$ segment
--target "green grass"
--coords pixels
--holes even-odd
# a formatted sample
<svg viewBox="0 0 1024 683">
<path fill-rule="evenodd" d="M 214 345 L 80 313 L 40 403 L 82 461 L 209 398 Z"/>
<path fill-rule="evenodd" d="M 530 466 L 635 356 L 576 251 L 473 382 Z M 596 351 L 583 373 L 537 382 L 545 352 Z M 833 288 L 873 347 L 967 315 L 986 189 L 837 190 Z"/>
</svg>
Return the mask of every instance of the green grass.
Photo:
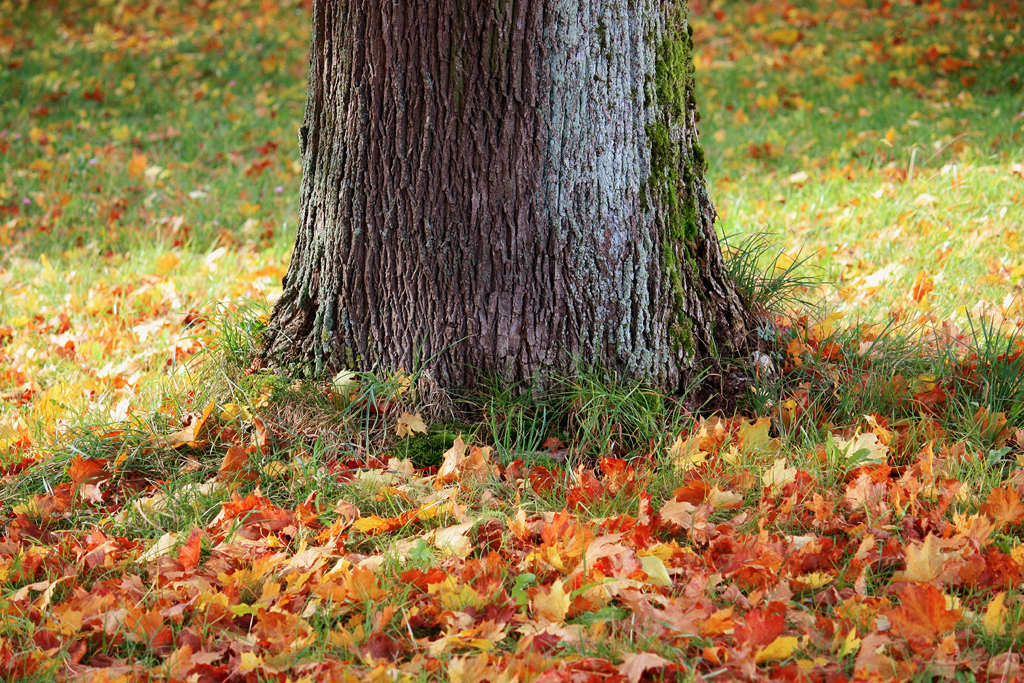
<svg viewBox="0 0 1024 683">
<path fill-rule="evenodd" d="M 966 311 L 978 310 L 1020 326 L 1024 267 L 1017 236 L 1024 217 L 1024 189 L 1011 168 L 1024 160 L 1024 41 L 1019 14 L 1005 3 L 958 9 L 958 3 L 894 4 L 797 2 L 780 13 L 767 3 L 716 2 L 693 18 L 702 139 L 708 155 L 711 193 L 720 212 L 719 230 L 728 235 L 747 235 L 764 226 L 781 237 L 790 261 L 807 255 L 839 288 L 831 297 L 833 309 L 936 323 L 949 319 L 966 326 Z M 910 297 L 915 276 L 923 270 L 934 282 L 934 291 L 921 303 Z"/>
</svg>

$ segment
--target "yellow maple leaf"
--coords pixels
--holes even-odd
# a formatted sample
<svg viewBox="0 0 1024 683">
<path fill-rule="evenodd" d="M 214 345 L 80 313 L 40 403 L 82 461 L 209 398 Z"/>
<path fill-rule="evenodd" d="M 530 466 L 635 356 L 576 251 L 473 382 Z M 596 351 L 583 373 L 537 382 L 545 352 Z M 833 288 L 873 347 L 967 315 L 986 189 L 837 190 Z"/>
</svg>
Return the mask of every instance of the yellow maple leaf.
<svg viewBox="0 0 1024 683">
<path fill-rule="evenodd" d="M 997 594 L 989 603 L 982 621 L 982 625 L 985 632 L 989 635 L 1000 635 L 1005 631 L 1007 624 L 1007 615 L 1009 611 L 1005 604 L 1005 598 L 1006 594 L 1005 591 Z"/>
<path fill-rule="evenodd" d="M 861 644 L 861 640 L 857 635 L 857 630 L 852 627 L 840 646 L 838 654 L 841 658 L 856 653 L 859 649 Z"/>
<path fill-rule="evenodd" d="M 885 462 L 889 449 L 880 439 L 878 434 L 874 432 L 856 434 L 852 439 L 845 440 L 832 436 L 835 445 L 839 452 L 843 454 L 844 458 L 849 461 L 854 461 L 859 464 L 880 464 Z"/>
<path fill-rule="evenodd" d="M 564 586 L 561 580 L 556 580 L 551 585 L 548 591 L 543 593 L 539 592 L 532 599 L 533 611 L 538 619 L 551 623 L 563 623 L 571 604 L 570 595 L 564 590 Z"/>
<path fill-rule="evenodd" d="M 244 421 L 251 421 L 253 416 L 247 408 L 234 403 L 227 403 L 220 415 L 220 419 L 224 422 L 229 423 L 239 420 Z"/>
<path fill-rule="evenodd" d="M 780 46 L 788 47 L 793 45 L 799 40 L 800 34 L 798 30 L 794 28 L 781 28 L 768 32 L 765 37 L 768 41 Z"/>
<path fill-rule="evenodd" d="M 644 582 L 650 585 L 657 586 L 671 586 L 672 582 L 664 562 L 661 558 L 656 555 L 645 555 L 639 557 L 643 570 L 648 576 Z"/>
<path fill-rule="evenodd" d="M 755 658 L 756 664 L 761 664 L 770 661 L 782 660 L 791 656 L 799 643 L 799 638 L 792 636 L 779 636 L 770 644 L 758 652 Z"/>
<path fill-rule="evenodd" d="M 798 576 L 793 577 L 793 583 L 801 589 L 808 590 L 818 589 L 832 582 L 835 577 L 829 574 L 822 572 L 814 572 Z"/>
<path fill-rule="evenodd" d="M 935 535 L 930 534 L 921 542 L 910 542 L 905 549 L 906 559 L 906 569 L 899 576 L 899 580 L 911 581 L 921 583 L 928 583 L 937 578 L 941 574 L 944 560 L 940 545 Z"/>
</svg>

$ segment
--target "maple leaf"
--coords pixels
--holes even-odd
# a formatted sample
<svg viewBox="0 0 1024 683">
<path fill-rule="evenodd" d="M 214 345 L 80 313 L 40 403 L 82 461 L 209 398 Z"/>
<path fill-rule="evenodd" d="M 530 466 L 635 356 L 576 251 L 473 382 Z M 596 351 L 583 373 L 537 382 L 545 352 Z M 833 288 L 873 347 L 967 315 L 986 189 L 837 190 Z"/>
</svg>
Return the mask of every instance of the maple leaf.
<svg viewBox="0 0 1024 683">
<path fill-rule="evenodd" d="M 884 653 L 893 643 L 887 635 L 872 632 L 866 635 L 861 642 L 854 666 L 854 675 L 856 680 L 906 680 L 910 678 L 911 668 L 904 662 L 895 660 Z"/>
<path fill-rule="evenodd" d="M 992 519 L 997 528 L 1004 528 L 1009 525 L 1016 524 L 1024 520 L 1024 503 L 1021 499 L 1020 491 L 1010 487 L 1001 487 L 992 490 L 987 499 L 980 509 L 981 513 Z"/>
<path fill-rule="evenodd" d="M 736 627 L 734 633 L 737 643 L 746 644 L 753 648 L 758 650 L 771 644 L 781 635 L 785 628 L 785 621 L 783 616 L 779 614 L 771 615 L 768 611 L 761 609 L 752 609 L 745 617 L 743 623 Z"/>
<path fill-rule="evenodd" d="M 106 462 L 105 460 L 90 459 L 86 460 L 80 456 L 76 456 L 69 465 L 68 470 L 68 475 L 71 480 L 72 485 L 76 488 L 97 480 L 103 475 Z"/>
<path fill-rule="evenodd" d="M 453 554 L 463 558 L 467 557 L 473 550 L 473 544 L 467 535 L 474 526 L 474 521 L 439 529 L 434 533 L 433 540 L 435 546 L 444 552 Z"/>
<path fill-rule="evenodd" d="M 598 462 L 605 479 L 605 487 L 609 495 L 614 496 L 624 489 L 628 493 L 634 490 L 636 482 L 636 473 L 634 469 L 626 460 L 619 458 L 611 458 L 605 457 Z"/>
<path fill-rule="evenodd" d="M 851 628 L 841 644 L 837 653 L 839 657 L 845 657 L 857 652 L 862 644 L 862 640 L 857 635 L 857 628 Z"/>
<path fill-rule="evenodd" d="M 418 510 L 412 510 L 394 518 L 382 518 L 376 515 L 371 515 L 355 520 L 353 527 L 360 531 L 369 535 L 377 535 L 391 532 L 404 526 L 414 520 L 417 516 Z"/>
<path fill-rule="evenodd" d="M 982 436 L 993 440 L 996 448 L 1002 447 L 1011 437 L 1011 432 L 1006 427 L 1008 420 L 1005 412 L 992 413 L 988 408 L 981 406 L 975 412 L 972 417 L 972 421 L 978 428 L 979 432 Z"/>
<path fill-rule="evenodd" d="M 684 472 L 693 468 L 706 459 L 708 452 L 696 448 L 693 444 L 693 439 L 683 440 L 680 436 L 670 449 L 669 454 L 677 470 Z"/>
<path fill-rule="evenodd" d="M 248 452 L 240 446 L 236 445 L 231 445 L 228 449 L 222 461 L 218 474 L 218 478 L 222 481 L 228 481 L 235 478 L 254 479 L 258 476 L 254 473 L 247 473 L 243 472 L 248 464 L 249 456 Z"/>
<path fill-rule="evenodd" d="M 647 671 L 663 669 L 675 663 L 654 653 L 648 652 L 633 653 L 628 651 L 622 655 L 622 662 L 617 668 L 619 673 L 627 678 L 630 683 L 638 683 Z"/>
<path fill-rule="evenodd" d="M 571 605 L 570 595 L 565 590 L 561 580 L 555 580 L 547 589 L 538 591 L 531 600 L 533 611 L 538 621 L 558 624 L 564 621 Z"/>
<path fill-rule="evenodd" d="M 656 555 L 644 555 L 639 557 L 643 571 L 647 574 L 647 578 L 644 582 L 650 585 L 659 586 L 673 586 L 672 581 L 669 575 L 664 561 Z"/>
<path fill-rule="evenodd" d="M 799 644 L 799 638 L 791 636 L 779 636 L 767 646 L 758 651 L 755 657 L 755 663 L 762 664 L 768 661 L 775 661 L 789 658 Z"/>
<path fill-rule="evenodd" d="M 787 458 L 779 458 L 773 464 L 771 468 L 762 474 L 762 485 L 769 490 L 772 495 L 779 493 L 787 484 L 795 480 L 798 470 L 795 468 L 787 468 Z"/>
<path fill-rule="evenodd" d="M 178 560 L 181 565 L 187 569 L 195 567 L 198 563 L 201 557 L 203 532 L 198 529 L 194 529 L 191 533 L 185 544 L 179 549 Z"/>
<path fill-rule="evenodd" d="M 159 275 L 166 276 L 180 264 L 180 257 L 172 252 L 159 255 L 156 260 L 157 271 Z"/>
<path fill-rule="evenodd" d="M 788 345 L 787 352 L 790 363 L 795 367 L 799 367 L 803 365 L 803 356 L 809 353 L 808 347 L 801 341 L 797 338 L 793 338 Z"/>
<path fill-rule="evenodd" d="M 480 448 L 475 446 L 469 447 L 458 435 L 453 445 L 444 455 L 444 460 L 436 476 L 434 484 L 435 488 L 439 488 L 448 483 L 460 481 L 464 478 L 481 481 L 485 480 L 491 471 L 489 459 L 491 451 L 490 447 Z"/>
<path fill-rule="evenodd" d="M 415 433 L 427 433 L 427 426 L 423 420 L 420 413 L 412 414 L 404 411 L 398 419 L 395 431 L 397 436 L 404 438 Z"/>
<path fill-rule="evenodd" d="M 911 297 L 915 302 L 920 303 L 928 294 L 934 290 L 934 283 L 929 273 L 925 270 L 921 270 L 915 276 L 913 286 L 911 292 Z"/>
<path fill-rule="evenodd" d="M 243 421 L 247 422 L 252 420 L 253 416 L 247 408 L 234 403 L 226 403 L 219 417 L 221 421 L 228 424 L 238 421 Z"/>
<path fill-rule="evenodd" d="M 900 606 L 889 612 L 888 616 L 896 632 L 900 633 L 912 643 L 932 643 L 935 637 L 954 628 L 961 618 L 961 609 L 947 609 L 946 597 L 941 590 L 928 583 L 910 583 L 900 594 Z"/>
<path fill-rule="evenodd" d="M 888 446 L 881 442 L 878 435 L 874 432 L 858 433 L 850 440 L 844 440 L 832 435 L 833 441 L 838 451 L 843 455 L 845 459 L 858 465 L 869 464 L 878 464 L 886 462 L 887 454 L 889 450 Z"/>
<path fill-rule="evenodd" d="M 708 493 L 707 501 L 713 507 L 717 509 L 725 509 L 741 507 L 744 500 L 743 494 L 732 491 L 724 491 L 715 486 Z"/>
<path fill-rule="evenodd" d="M 147 166 L 147 156 L 136 149 L 132 151 L 132 156 L 128 168 L 128 173 L 130 178 L 137 181 L 142 178 Z"/>
<path fill-rule="evenodd" d="M 706 637 L 720 636 L 733 631 L 735 627 L 736 623 L 734 618 L 735 608 L 730 606 L 716 611 L 700 624 L 700 634 Z"/>
<path fill-rule="evenodd" d="M 1005 604 L 1006 591 L 1001 591 L 988 604 L 984 615 L 982 619 L 982 625 L 985 632 L 991 636 L 997 636 L 1002 634 L 1007 628 L 1007 617 L 1009 610 Z"/>
<path fill-rule="evenodd" d="M 771 418 L 763 417 L 751 423 L 744 419 L 741 419 L 737 432 L 739 443 L 739 448 L 745 452 L 777 452 L 781 446 L 779 440 L 770 438 Z"/>
<path fill-rule="evenodd" d="M 13 415 L 4 415 L 0 417 L 0 453 L 14 448 L 23 447 L 31 444 L 31 440 L 28 429 L 27 423 L 20 417 Z"/>
<path fill-rule="evenodd" d="M 696 510 L 696 506 L 686 501 L 678 501 L 671 499 L 660 508 L 659 514 L 662 518 L 685 529 L 690 529 L 693 525 L 693 518 L 692 513 Z"/>
<path fill-rule="evenodd" d="M 201 413 L 191 414 L 191 422 L 184 428 L 165 437 L 158 437 L 154 439 L 155 445 L 176 448 L 187 446 L 192 448 L 202 445 L 211 426 L 209 419 L 216 405 L 215 400 L 211 400 Z"/>
<path fill-rule="evenodd" d="M 906 559 L 906 569 L 893 578 L 901 580 L 923 583 L 932 582 L 941 575 L 944 562 L 944 558 L 939 541 L 934 534 L 928 534 L 922 542 L 910 542 L 905 549 Z"/>
</svg>

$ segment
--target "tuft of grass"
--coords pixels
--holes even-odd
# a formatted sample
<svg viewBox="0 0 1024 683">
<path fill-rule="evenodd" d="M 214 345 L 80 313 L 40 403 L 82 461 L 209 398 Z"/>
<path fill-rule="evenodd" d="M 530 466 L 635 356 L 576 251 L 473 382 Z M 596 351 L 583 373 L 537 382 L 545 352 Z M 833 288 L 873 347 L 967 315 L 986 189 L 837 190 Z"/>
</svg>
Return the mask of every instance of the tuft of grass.
<svg viewBox="0 0 1024 683">
<path fill-rule="evenodd" d="M 596 372 L 581 372 L 576 376 L 563 378 L 554 393 L 555 398 L 563 407 L 566 430 L 580 455 L 596 460 L 602 457 L 629 457 L 652 451 L 672 430 L 669 424 L 677 414 L 673 412 L 670 398 L 651 389 L 642 382 L 624 380 L 616 375 Z"/>
<path fill-rule="evenodd" d="M 780 235 L 764 230 L 747 234 L 723 235 L 722 243 L 727 273 L 742 299 L 749 309 L 765 317 L 795 308 L 812 308 L 818 303 L 815 296 L 821 289 L 824 282 L 815 274 L 807 272 L 812 256 L 789 256 Z"/>
<path fill-rule="evenodd" d="M 940 360 L 949 398 L 947 419 L 963 433 L 977 439 L 979 443 L 989 448 L 996 449 L 1003 445 L 1013 431 L 1024 428 L 1024 333 L 1015 328 L 1005 335 L 991 320 L 969 318 L 969 331 L 965 340 L 948 343 L 942 347 Z"/>
</svg>

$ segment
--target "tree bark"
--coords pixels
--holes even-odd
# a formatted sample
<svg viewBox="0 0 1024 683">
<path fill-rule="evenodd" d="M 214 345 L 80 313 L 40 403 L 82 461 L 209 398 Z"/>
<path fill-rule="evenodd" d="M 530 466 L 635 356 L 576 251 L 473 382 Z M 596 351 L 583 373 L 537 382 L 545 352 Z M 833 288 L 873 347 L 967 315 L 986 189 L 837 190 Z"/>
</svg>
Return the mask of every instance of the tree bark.
<svg viewBox="0 0 1024 683">
<path fill-rule="evenodd" d="M 303 168 L 298 234 L 289 270 L 265 335 L 264 357 L 280 367 L 303 364 L 316 376 L 345 367 L 363 369 L 424 368 L 441 387 L 458 392 L 492 375 L 518 381 L 594 364 L 675 392 L 691 379 L 702 358 L 737 354 L 745 347 L 750 317 L 727 278 L 714 228 L 715 211 L 704 186 L 704 156 L 697 137 L 690 34 L 683 3 L 659 0 L 315 0 L 308 98 L 300 139 Z"/>
</svg>

